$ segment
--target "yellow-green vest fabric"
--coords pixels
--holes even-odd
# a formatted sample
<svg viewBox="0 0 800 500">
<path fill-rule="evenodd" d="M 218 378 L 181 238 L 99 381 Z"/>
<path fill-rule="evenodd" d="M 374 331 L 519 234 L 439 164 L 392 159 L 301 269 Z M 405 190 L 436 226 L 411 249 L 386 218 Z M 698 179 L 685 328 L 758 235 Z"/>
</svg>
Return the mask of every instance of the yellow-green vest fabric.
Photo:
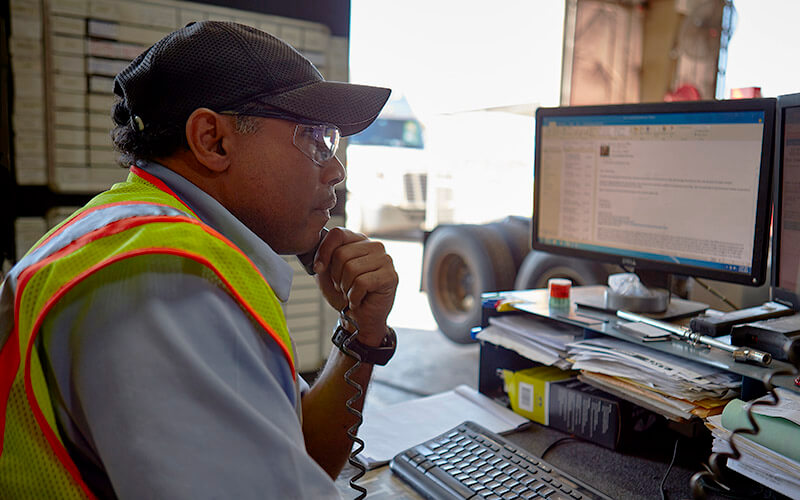
<svg viewBox="0 0 800 500">
<path fill-rule="evenodd" d="M 127 259 L 157 259 L 172 255 L 202 264 L 213 282 L 227 291 L 265 334 L 278 343 L 292 372 L 296 376 L 291 344 L 280 302 L 253 263 L 229 240 L 202 222 L 160 180 L 132 166 L 131 173 L 126 181 L 97 196 L 84 207 L 43 237 L 9 273 L 0 289 L 0 499 L 63 499 L 94 498 L 66 450 L 58 433 L 49 393 L 35 344 L 43 320 L 49 310 L 75 285 L 98 270 L 110 265 L 125 265 Z"/>
</svg>

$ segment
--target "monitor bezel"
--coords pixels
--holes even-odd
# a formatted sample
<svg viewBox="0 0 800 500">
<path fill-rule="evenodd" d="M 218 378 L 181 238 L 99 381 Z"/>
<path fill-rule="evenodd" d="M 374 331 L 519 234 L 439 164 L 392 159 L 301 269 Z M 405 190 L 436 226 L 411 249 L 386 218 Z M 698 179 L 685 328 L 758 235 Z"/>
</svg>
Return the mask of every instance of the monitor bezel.
<svg viewBox="0 0 800 500">
<path fill-rule="evenodd" d="M 536 112 L 533 209 L 532 226 L 532 249 L 566 256 L 590 259 L 618 265 L 623 269 L 634 271 L 638 269 L 659 271 L 676 275 L 699 277 L 758 287 L 766 281 L 769 238 L 769 222 L 771 198 L 773 189 L 772 180 L 776 102 L 774 98 L 735 100 L 626 104 L 538 108 Z M 594 115 L 722 112 L 727 111 L 763 111 L 764 117 L 761 158 L 752 261 L 752 269 L 750 273 L 735 272 L 646 259 L 634 259 L 624 256 L 551 245 L 538 240 L 540 188 L 542 122 L 544 118 Z"/>
<path fill-rule="evenodd" d="M 783 134 L 786 108 L 800 108 L 800 93 L 778 96 L 776 108 L 776 124 L 774 164 L 773 175 L 774 179 L 773 186 L 773 212 L 772 223 L 771 274 L 770 290 L 772 299 L 791 306 L 794 310 L 800 310 L 800 298 L 796 291 L 779 287 L 780 271 L 780 245 L 782 217 L 782 199 L 783 167 Z"/>
</svg>

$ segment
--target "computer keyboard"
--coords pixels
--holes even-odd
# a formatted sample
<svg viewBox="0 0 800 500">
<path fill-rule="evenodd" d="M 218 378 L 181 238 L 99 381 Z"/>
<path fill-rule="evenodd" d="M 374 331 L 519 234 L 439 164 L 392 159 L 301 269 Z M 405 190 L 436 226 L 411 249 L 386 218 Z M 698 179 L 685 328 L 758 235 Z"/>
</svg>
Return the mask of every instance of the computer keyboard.
<svg viewBox="0 0 800 500">
<path fill-rule="evenodd" d="M 603 493 L 558 469 L 539 458 L 520 449 L 501 436 L 471 421 L 467 421 L 438 436 L 398 454 L 390 463 L 391 470 L 423 496 L 430 499 L 527 499 L 546 498 L 550 500 L 611 499 Z"/>
</svg>

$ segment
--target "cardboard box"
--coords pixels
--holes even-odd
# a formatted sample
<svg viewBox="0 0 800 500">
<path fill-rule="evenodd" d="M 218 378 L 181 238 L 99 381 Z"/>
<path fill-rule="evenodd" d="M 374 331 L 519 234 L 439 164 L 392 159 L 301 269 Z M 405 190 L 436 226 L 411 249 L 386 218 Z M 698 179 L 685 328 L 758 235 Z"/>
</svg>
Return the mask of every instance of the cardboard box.
<svg viewBox="0 0 800 500">
<path fill-rule="evenodd" d="M 576 379 L 577 371 L 564 371 L 554 367 L 539 366 L 515 372 L 501 370 L 506 389 L 513 411 L 536 422 L 563 431 L 613 450 L 619 449 L 624 435 L 623 426 L 633 419 L 632 410 L 644 411 L 596 388 Z"/>
</svg>

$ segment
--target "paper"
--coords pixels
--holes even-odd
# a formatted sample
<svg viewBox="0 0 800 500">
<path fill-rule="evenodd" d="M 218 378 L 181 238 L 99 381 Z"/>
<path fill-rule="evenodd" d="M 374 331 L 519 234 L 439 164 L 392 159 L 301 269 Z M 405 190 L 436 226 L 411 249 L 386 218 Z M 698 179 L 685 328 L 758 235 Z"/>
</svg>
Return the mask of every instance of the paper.
<svg viewBox="0 0 800 500">
<path fill-rule="evenodd" d="M 741 384 L 740 376 L 714 367 L 650 349 L 646 347 L 612 338 L 598 338 L 571 343 L 569 347 L 568 356 L 573 362 L 573 368 L 632 380 L 667 395 L 690 401 L 715 398 L 720 399 L 728 399 L 735 396 Z"/>
<path fill-rule="evenodd" d="M 469 419 L 497 433 L 509 432 L 528 424 L 529 420 L 500 405 L 477 391 L 465 385 L 460 385 L 453 390 L 438 394 L 376 409 L 366 408 L 364 415 L 364 421 L 357 435 L 365 442 L 365 448 L 356 458 L 369 469 L 386 464 L 397 454 L 440 434 Z"/>
<path fill-rule="evenodd" d="M 477 335 L 478 340 L 486 341 L 513 351 L 528 359 L 549 366 L 555 366 L 565 370 L 570 369 L 570 363 L 564 359 L 566 355 L 566 346 L 580 336 L 583 332 L 573 326 L 560 323 L 539 320 L 527 315 L 502 315 L 488 319 L 490 324 Z"/>
<path fill-rule="evenodd" d="M 736 446 L 741 455 L 739 460 L 728 459 L 727 464 L 729 468 L 750 478 L 791 498 L 800 498 L 800 463 L 797 462 L 755 442 L 737 435 L 735 439 Z M 716 453 L 731 453 L 731 448 L 729 442 L 732 433 L 723 427 L 721 421 L 721 415 L 707 418 L 706 426 L 711 430 L 713 438 L 712 451 Z"/>
<path fill-rule="evenodd" d="M 795 393 L 786 389 L 776 386 L 775 390 L 778 394 L 780 400 L 776 406 L 763 406 L 759 405 L 753 407 L 753 412 L 762 415 L 776 417 L 780 417 L 790 421 L 800 426 L 800 394 Z M 758 400 L 772 401 L 772 396 L 768 394 Z"/>
</svg>

